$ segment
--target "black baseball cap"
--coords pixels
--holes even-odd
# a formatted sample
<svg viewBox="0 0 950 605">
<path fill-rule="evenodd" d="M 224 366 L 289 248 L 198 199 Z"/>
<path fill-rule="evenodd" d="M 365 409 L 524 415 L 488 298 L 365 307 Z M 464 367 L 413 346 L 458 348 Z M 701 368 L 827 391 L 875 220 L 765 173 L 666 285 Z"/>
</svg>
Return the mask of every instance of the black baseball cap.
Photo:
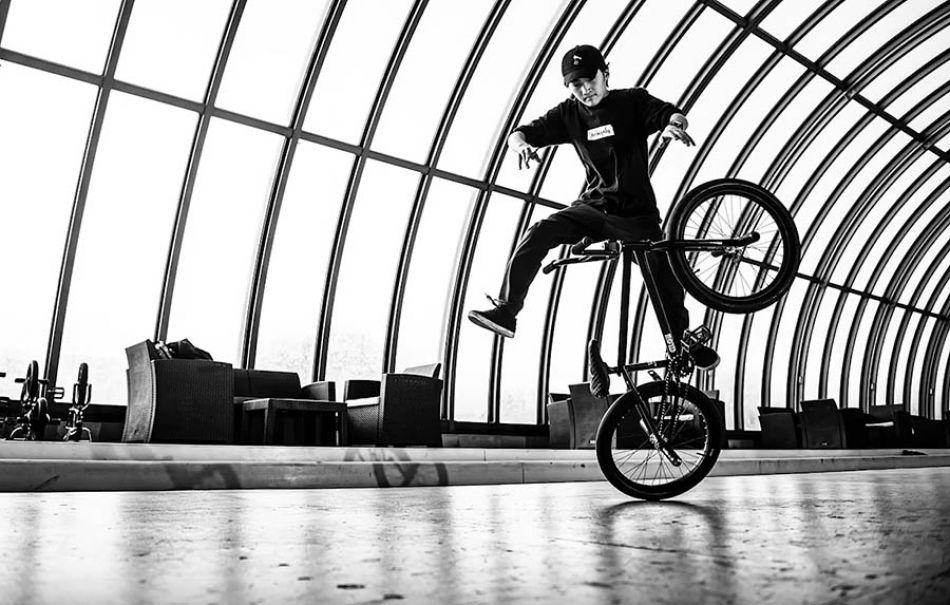
<svg viewBox="0 0 950 605">
<path fill-rule="evenodd" d="M 600 69 L 606 72 L 607 66 L 602 54 L 596 47 L 589 45 L 580 45 L 574 47 L 565 54 L 562 60 L 562 74 L 564 78 L 564 84 L 568 85 L 571 81 L 580 78 L 593 78 L 596 74 L 597 70 Z"/>
</svg>

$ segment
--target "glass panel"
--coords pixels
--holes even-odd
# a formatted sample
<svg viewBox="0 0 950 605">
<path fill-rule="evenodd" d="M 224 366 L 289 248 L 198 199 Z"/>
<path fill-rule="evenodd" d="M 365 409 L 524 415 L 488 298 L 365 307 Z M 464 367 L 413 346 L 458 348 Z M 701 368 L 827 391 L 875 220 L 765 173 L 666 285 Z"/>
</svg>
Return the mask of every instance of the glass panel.
<svg viewBox="0 0 950 605">
<path fill-rule="evenodd" d="M 369 112 L 378 92 L 379 84 L 405 21 L 411 3 L 407 0 L 380 2 L 373 0 L 350 0 L 346 5 L 322 68 L 304 124 L 305 130 L 352 143 L 358 143 L 362 135 Z"/>
<path fill-rule="evenodd" d="M 511 3 L 487 47 L 467 89 L 448 137 L 439 165 L 439 169 L 482 179 L 489 155 L 498 138 L 508 134 L 499 132 L 506 113 L 509 109 L 514 96 L 524 83 L 525 73 L 534 60 L 538 49 L 560 12 L 561 2 L 538 3 L 531 0 L 516 0 Z"/>
<path fill-rule="evenodd" d="M 549 375 L 549 393 L 569 393 L 569 385 L 582 382 L 586 358 L 588 331 L 593 299 L 601 263 L 569 266 L 565 270 L 554 327 Z M 615 352 L 605 351 L 609 356 L 609 363 L 615 363 Z"/>
<path fill-rule="evenodd" d="M 527 296 L 524 307 L 519 315 L 517 338 L 505 340 L 502 368 L 500 422 L 534 424 L 538 423 L 537 412 L 541 348 L 553 277 L 553 273 L 546 275 L 539 272 Z M 554 212 L 551 208 L 535 206 L 529 224 L 541 220 Z M 557 257 L 559 251 L 556 247 L 548 253 L 542 263 L 546 264 Z"/>
<path fill-rule="evenodd" d="M 383 352 L 399 256 L 404 239 L 409 215 L 420 177 L 418 173 L 375 161 L 367 161 L 354 204 L 341 260 L 339 278 L 333 305 L 326 375 L 328 380 L 363 379 L 379 379 L 383 368 Z"/>
<path fill-rule="evenodd" d="M 908 267 L 905 260 L 904 273 L 907 279 L 906 284 L 896 295 L 898 302 L 915 306 L 920 306 L 924 303 L 920 298 L 919 289 L 928 278 L 933 276 L 936 263 L 945 258 L 946 245 L 950 244 L 950 231 L 939 231 L 935 240 L 924 252 L 912 266 Z"/>
<path fill-rule="evenodd" d="M 835 398 L 840 407 L 858 407 L 858 400 L 845 401 L 842 397 L 842 387 L 846 390 L 847 386 L 842 380 L 842 373 L 845 356 L 849 353 L 848 336 L 862 304 L 860 296 L 838 294 L 846 297 L 835 332 L 824 336 L 832 340 L 832 347 L 828 371 L 827 393 L 829 397 Z"/>
<path fill-rule="evenodd" d="M 844 108 L 831 119 L 823 122 L 816 133 L 806 142 L 802 153 L 793 165 L 775 192 L 778 197 L 786 206 L 791 207 L 798 201 L 804 189 L 817 175 L 817 171 L 827 159 L 829 155 L 861 118 L 867 115 L 867 110 L 857 103 L 847 103 Z M 796 220 L 801 236 L 805 233 L 821 207 L 827 200 L 833 187 L 838 184 L 847 166 L 845 161 L 839 160 L 838 164 L 833 164 L 823 179 L 818 181 L 817 187 L 823 188 L 821 193 L 816 188 L 807 198 L 803 200 L 796 213 Z M 859 148 L 852 147 L 855 154 Z"/>
<path fill-rule="evenodd" d="M 329 260 L 338 222 L 340 206 L 343 199 L 354 159 L 352 155 L 303 141 L 299 141 L 285 192 L 277 225 L 262 305 L 255 367 L 298 372 L 303 385 L 313 380 L 315 344 Z"/>
<path fill-rule="evenodd" d="M 713 10 L 704 10 L 678 43 L 663 63 L 654 78 L 647 86 L 653 96 L 675 103 L 680 101 L 690 81 L 701 67 L 706 58 L 712 56 L 718 46 L 735 26 L 733 22 Z M 696 61 L 699 56 L 704 61 Z"/>
<path fill-rule="evenodd" d="M 896 272 L 903 268 L 909 255 L 915 247 L 919 246 L 918 239 L 920 235 L 935 219 L 942 210 L 950 197 L 950 192 L 945 192 L 941 195 L 936 197 L 929 207 L 922 210 L 916 220 L 912 220 L 903 224 L 897 236 L 893 239 L 888 241 L 889 251 L 893 251 L 877 281 L 868 285 L 872 293 L 884 296 L 890 286 Z M 942 178 L 946 178 L 946 173 L 940 178 L 931 179 L 922 190 L 925 194 L 912 200 L 916 205 L 929 198 L 934 189 L 931 184 L 938 185 Z"/>
<path fill-rule="evenodd" d="M 913 73 L 947 48 L 947 42 L 944 36 L 934 35 L 901 56 L 881 74 L 880 74 L 860 91 L 863 96 L 877 102 L 903 82 Z M 924 97 L 916 96 L 917 101 Z M 947 81 L 946 77 L 941 81 Z"/>
<path fill-rule="evenodd" d="M 780 40 L 784 40 L 795 30 L 819 7 L 815 4 L 810 2 L 796 2 L 784 1 L 779 3 L 773 11 L 761 22 L 760 27 L 775 36 Z"/>
<path fill-rule="evenodd" d="M 950 403 L 946 395 L 947 370 L 950 365 L 950 347 L 947 342 L 945 333 L 940 346 L 937 350 L 937 357 L 939 361 L 937 365 L 936 380 L 934 383 L 934 409 L 936 418 L 946 419 L 950 417 L 948 410 Z"/>
<path fill-rule="evenodd" d="M 911 128 L 920 132 L 929 130 L 933 127 L 939 127 L 944 125 L 945 120 L 944 116 L 950 111 L 950 94 L 945 93 L 940 97 L 933 100 L 932 104 L 921 112 L 908 123 Z"/>
<path fill-rule="evenodd" d="M 851 170 L 857 166 L 862 166 L 862 157 L 882 134 L 888 130 L 882 120 L 875 119 L 860 132 L 836 158 L 812 190 L 807 201 L 796 219 L 803 241 L 808 234 L 813 241 L 803 248 L 800 272 L 813 273 L 817 262 L 831 233 L 822 230 L 839 226 L 841 216 L 851 207 L 860 191 L 854 182 L 873 176 L 865 164 L 851 183 L 832 204 L 832 197 L 842 184 L 843 180 Z M 878 166 L 883 156 L 880 152 L 869 160 Z M 818 216 L 821 211 L 826 213 L 822 216 Z"/>
<path fill-rule="evenodd" d="M 187 338 L 197 346 L 207 351 L 217 360 L 239 365 L 241 344 L 250 278 L 259 241 L 261 225 L 282 141 L 278 136 L 220 119 L 213 119 L 210 125 L 189 209 L 171 310 L 168 337 L 172 341 Z"/>
<path fill-rule="evenodd" d="M 832 93 L 833 88 L 827 81 L 813 76 L 809 82 L 782 112 L 758 143 L 754 151 L 740 170 L 738 176 L 754 182 L 761 182 L 767 170 L 775 159 L 778 150 L 782 150 L 795 131 L 828 94 Z"/>
<path fill-rule="evenodd" d="M 7 379 L 0 380 L 0 394 L 19 398 L 20 386 L 13 382 L 12 376 L 24 376 L 27 364 L 34 359 L 42 364 L 45 357 L 65 239 L 96 94 L 96 87 L 6 62 L 0 69 L 0 89 L 8 93 L 0 96 L 0 201 L 3 280 L 7 294 L 3 297 L 0 327 L 3 343 L 0 347 L 0 370 L 8 373 Z M 29 295 L 10 295 L 18 291 Z"/>
<path fill-rule="evenodd" d="M 855 275 L 861 263 L 866 262 L 867 258 L 862 252 L 862 248 L 870 241 L 873 234 L 883 223 L 885 213 L 893 209 L 897 194 L 913 181 L 904 180 L 905 176 L 919 176 L 919 170 L 913 169 L 910 175 L 906 173 L 900 177 L 883 192 L 870 207 L 866 206 L 855 217 L 857 221 L 854 233 L 847 242 L 841 240 L 845 247 L 832 274 L 832 282 L 842 284 L 849 275 Z M 867 203 L 880 192 L 879 188 L 882 184 L 879 179 L 888 176 L 895 166 L 893 163 L 898 156 L 905 157 L 904 153 L 908 139 L 899 134 L 887 144 L 868 165 L 868 170 L 863 171 L 846 191 L 844 196 L 853 197 L 847 212 L 848 216 L 854 213 L 854 206 Z M 838 233 L 842 231 L 841 220 L 832 218 L 832 222 L 825 221 L 823 225 L 825 233 L 830 233 L 832 228 Z M 905 187 L 897 189 L 898 182 L 902 182 Z M 869 186 L 875 190 L 869 191 Z"/>
<path fill-rule="evenodd" d="M 611 85 L 618 88 L 635 86 L 640 81 L 644 71 L 677 24 L 694 3 L 689 0 L 646 0 L 609 55 L 608 61 L 612 77 Z"/>
<path fill-rule="evenodd" d="M 875 8 L 874 3 L 855 1 L 845 1 L 822 19 L 806 36 L 795 45 L 794 49 L 812 60 L 816 60 L 826 52 L 837 45 L 843 35 Z"/>
<path fill-rule="evenodd" d="M 913 214 L 921 210 L 921 203 L 940 181 L 940 175 L 942 171 L 945 177 L 950 173 L 950 169 L 944 168 L 910 190 L 899 191 L 900 196 L 910 193 L 908 199 L 887 225 L 879 240 L 881 242 L 888 242 L 886 246 L 874 246 L 862 263 L 860 272 L 854 282 L 857 287 L 876 292 L 883 292 L 883 290 L 873 290 L 880 280 L 871 281 L 874 272 L 880 269 L 886 258 L 893 261 L 889 272 L 881 273 L 887 280 L 896 268 L 894 258 L 901 258 L 906 254 L 915 235 L 914 231 L 907 227 L 918 221 L 911 222 Z M 931 212 L 937 212 L 936 205 L 930 205 Z M 929 163 L 927 158 L 923 158 L 917 163 Z"/>
<path fill-rule="evenodd" d="M 372 146 L 375 150 L 421 163 L 426 160 L 437 128 L 460 72 L 493 3 L 488 0 L 461 2 L 450 0 L 438 0 L 429 2 L 410 43 L 386 103 Z"/>
<path fill-rule="evenodd" d="M 847 382 L 847 393 L 842 395 L 842 400 L 848 401 L 848 407 L 858 407 L 860 403 L 861 374 L 863 369 L 865 352 L 868 346 L 868 340 L 873 320 L 881 304 L 873 300 L 868 300 L 862 316 L 858 318 L 860 322 L 854 343 L 853 349 L 847 352 L 850 359 L 849 374 Z M 877 399 L 872 398 L 871 404 L 883 404 L 883 395 Z M 875 381 L 878 377 L 872 376 L 871 380 Z"/>
<path fill-rule="evenodd" d="M 750 37 L 739 48 L 708 85 L 692 108 L 688 112 L 690 134 L 699 147 L 706 143 L 712 130 L 722 117 L 724 112 L 734 100 L 740 89 L 735 83 L 748 80 L 772 52 L 771 47 L 755 37 Z M 652 178 L 660 209 L 665 212 L 681 184 L 684 172 L 690 167 L 697 154 L 697 148 L 676 144 L 668 147 Z M 701 169 L 696 184 L 712 178 L 722 177 L 727 169 L 729 157 L 721 158 L 717 152 L 707 156 L 708 171 Z M 737 151 L 731 150 L 732 158 Z"/>
<path fill-rule="evenodd" d="M 902 117 L 919 102 L 945 83 L 950 79 L 950 61 L 948 61 L 925 77 L 910 88 L 886 107 L 888 113 L 895 116 Z"/>
<path fill-rule="evenodd" d="M 249 2 L 244 11 L 225 70 L 217 101 L 219 107 L 280 124 L 288 124 L 298 97 L 315 41 L 324 17 L 326 1 L 314 2 L 307 0 L 294 0 L 279 2 Z"/>
<path fill-rule="evenodd" d="M 845 78 L 864 61 L 875 54 L 886 43 L 896 37 L 908 26 L 920 17 L 934 8 L 934 0 L 905 0 L 898 8 L 890 12 L 859 37 L 850 44 L 825 67 L 828 71 L 841 78 Z"/>
<path fill-rule="evenodd" d="M 496 296 L 501 284 L 523 202 L 503 195 L 494 195 L 486 208 L 480 234 L 474 250 L 462 313 L 466 316 L 469 310 L 491 308 L 485 297 L 486 293 Z M 488 390 L 491 367 L 491 353 L 494 334 L 462 318 L 460 327 L 455 385 L 455 420 L 487 421 Z"/>
<path fill-rule="evenodd" d="M 937 287 L 950 270 L 950 254 L 946 250 L 939 257 L 939 262 L 932 271 L 920 277 L 923 281 L 919 298 L 917 300 L 916 306 L 928 310 L 935 312 L 939 312 L 939 308 L 935 306 L 943 292 L 937 290 Z"/>
<path fill-rule="evenodd" d="M 766 120 L 769 113 L 781 100 L 789 88 L 804 71 L 804 67 L 789 59 L 782 59 L 765 77 L 763 81 L 753 91 L 750 97 L 741 105 L 736 114 L 728 123 L 707 157 L 696 178 L 696 183 L 727 176 L 742 149 L 749 141 L 756 129 Z M 774 158 L 774 149 L 769 155 Z"/>
<path fill-rule="evenodd" d="M 757 408 L 762 404 L 765 358 L 768 330 L 775 311 L 775 305 L 750 315 L 752 323 L 749 333 L 757 336 L 748 339 L 746 343 L 745 372 L 743 383 L 739 385 L 742 390 L 743 406 L 742 411 L 745 430 L 759 430 L 758 412 Z M 784 396 L 779 400 L 770 401 L 773 407 L 784 407 L 786 403 Z"/>
<path fill-rule="evenodd" d="M 895 181 L 861 220 L 858 230 L 849 243 L 845 257 L 854 261 L 843 260 L 836 269 L 832 281 L 844 284 L 850 275 L 851 283 L 866 283 L 869 272 L 878 266 L 881 254 L 889 249 L 889 245 L 897 235 L 897 231 L 911 211 L 906 203 L 902 209 L 897 205 L 901 196 L 905 194 L 914 181 L 931 162 L 928 157 L 916 161 L 906 170 Z M 889 232 L 892 237 L 886 237 Z"/>
<path fill-rule="evenodd" d="M 769 405 L 773 407 L 797 407 L 798 401 L 793 402 L 787 401 L 787 388 L 790 370 L 791 350 L 793 345 L 796 326 L 800 317 L 806 291 L 810 284 L 806 280 L 796 279 L 785 298 L 785 305 L 779 321 L 777 336 L 773 352 L 772 365 L 772 372 L 770 382 L 770 400 Z"/>
<path fill-rule="evenodd" d="M 923 315 L 915 312 L 907 312 L 905 319 L 907 323 L 903 337 L 899 344 L 899 351 L 896 356 L 897 364 L 895 369 L 894 392 L 894 403 L 904 403 L 912 414 L 919 414 L 919 393 L 914 389 L 908 389 L 911 376 L 907 371 L 911 352 L 911 348 L 914 344 L 914 335 L 920 325 Z"/>
<path fill-rule="evenodd" d="M 934 400 L 933 389 L 928 388 L 928 393 L 921 393 L 922 381 L 924 364 L 930 360 L 926 358 L 926 347 L 930 340 L 936 325 L 936 319 L 929 317 L 924 317 L 919 324 L 915 335 L 918 340 L 911 351 L 914 356 L 912 362 L 910 381 L 910 400 L 914 413 L 930 416 L 930 410 Z"/>
<path fill-rule="evenodd" d="M 453 285 L 458 266 L 458 256 L 478 191 L 468 187 L 440 179 L 433 179 L 422 214 L 408 273 L 400 322 L 396 364 L 397 369 L 442 361 L 444 354 L 444 342 L 445 324 Z"/>
<path fill-rule="evenodd" d="M 95 2 L 76 2 L 72 0 L 31 0 L 11 2 L 2 40 L 3 47 L 57 63 L 99 74 L 103 72 L 108 51 L 117 17 L 120 0 L 102 0 Z"/>
<path fill-rule="evenodd" d="M 153 336 L 170 238 L 197 118 L 196 114 L 115 91 L 111 96 L 85 208 L 65 324 L 59 370 L 62 384 L 68 386 L 75 377 L 80 362 L 88 362 L 96 403 L 126 404 L 125 348 Z"/>
<path fill-rule="evenodd" d="M 814 322 L 810 328 L 808 336 L 810 338 L 808 346 L 805 351 L 805 358 L 801 360 L 804 378 L 802 395 L 804 399 L 816 399 L 820 397 L 819 388 L 822 359 L 826 343 L 833 311 L 839 299 L 839 291 L 831 288 L 825 288 Z"/>
<path fill-rule="evenodd" d="M 888 384 L 889 376 L 892 365 L 897 363 L 895 356 L 895 349 L 898 327 L 907 311 L 900 309 L 893 309 L 890 314 L 885 314 L 883 318 L 887 323 L 880 324 L 885 328 L 885 336 L 880 351 L 880 355 L 877 365 L 871 368 L 872 376 L 875 377 L 877 400 L 880 404 L 895 402 L 900 403 L 899 395 L 895 393 L 894 385 Z M 899 399 L 894 399 L 896 394 Z"/>
<path fill-rule="evenodd" d="M 571 95 L 564 85 L 560 69 L 561 57 L 577 44 L 585 44 L 600 45 L 618 15 L 622 13 L 627 2 L 623 0 L 602 0 L 598 2 L 586 3 L 546 65 L 534 91 L 519 122 L 526 123 L 540 116 Z M 512 153 L 506 153 L 496 182 L 505 186 L 527 192 L 536 170 L 519 170 L 517 156 Z"/>
<path fill-rule="evenodd" d="M 117 79 L 178 96 L 194 100 L 202 99 L 206 90 L 215 58 L 229 14 L 231 4 L 230 0 L 217 0 L 194 3 L 188 0 L 136 0 L 116 71 Z M 174 44 L 169 44 L 168 34 L 174 30 Z"/>
<path fill-rule="evenodd" d="M 713 388 L 719 390 L 719 399 L 725 403 L 725 425 L 728 431 L 736 428 L 735 415 L 736 370 L 738 359 L 738 351 L 741 344 L 742 326 L 746 316 L 738 314 L 723 314 L 718 339 L 715 345 L 721 359 L 720 364 L 711 372 L 714 379 Z M 697 371 L 697 375 L 701 376 L 703 374 Z"/>
</svg>

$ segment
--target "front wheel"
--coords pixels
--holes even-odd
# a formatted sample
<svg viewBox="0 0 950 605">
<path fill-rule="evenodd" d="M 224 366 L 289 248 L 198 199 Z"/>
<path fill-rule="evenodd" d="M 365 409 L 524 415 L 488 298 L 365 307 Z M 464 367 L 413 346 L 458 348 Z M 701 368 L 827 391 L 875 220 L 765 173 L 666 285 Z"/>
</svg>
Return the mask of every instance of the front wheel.
<svg viewBox="0 0 950 605">
<path fill-rule="evenodd" d="M 637 386 L 637 392 L 628 392 L 611 405 L 601 421 L 596 437 L 596 452 L 599 465 L 607 480 L 624 494 L 647 500 L 658 500 L 678 496 L 695 486 L 711 471 L 719 456 L 724 438 L 723 421 L 714 404 L 696 388 L 684 383 L 657 381 Z M 649 420 L 656 430 L 656 435 L 648 435 L 641 417 L 640 409 L 645 409 Z M 645 408 L 639 404 L 639 398 L 644 402 Z M 671 461 L 672 456 L 679 464 Z"/>
<path fill-rule="evenodd" d="M 736 179 L 718 179 L 694 188 L 671 210 L 667 227 L 669 238 L 676 240 L 734 240 L 753 237 L 757 240 L 745 246 L 724 246 L 700 250 L 670 249 L 669 256 L 674 272 L 686 291 L 707 306 L 723 312 L 744 313 L 757 311 L 773 303 L 786 292 L 793 282 L 799 265 L 801 248 L 799 236 L 791 213 L 774 195 L 759 185 Z"/>
</svg>

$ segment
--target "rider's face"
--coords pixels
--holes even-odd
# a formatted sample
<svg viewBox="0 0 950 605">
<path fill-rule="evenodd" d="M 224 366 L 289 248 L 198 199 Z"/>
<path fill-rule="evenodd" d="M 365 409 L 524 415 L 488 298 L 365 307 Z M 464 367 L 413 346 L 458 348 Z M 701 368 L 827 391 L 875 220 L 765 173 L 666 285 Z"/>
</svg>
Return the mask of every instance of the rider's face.
<svg viewBox="0 0 950 605">
<path fill-rule="evenodd" d="M 605 74 L 602 70 L 598 70 L 593 78 L 578 78 L 569 82 L 568 87 L 575 98 L 587 107 L 593 107 L 599 104 L 607 96 L 607 86 Z"/>
</svg>

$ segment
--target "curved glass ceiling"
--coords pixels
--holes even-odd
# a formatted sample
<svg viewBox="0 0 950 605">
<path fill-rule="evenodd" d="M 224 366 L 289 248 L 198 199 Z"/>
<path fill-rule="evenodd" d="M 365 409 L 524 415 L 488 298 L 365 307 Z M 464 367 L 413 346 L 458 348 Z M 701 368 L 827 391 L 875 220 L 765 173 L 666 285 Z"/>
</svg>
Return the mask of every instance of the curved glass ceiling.
<svg viewBox="0 0 950 605">
<path fill-rule="evenodd" d="M 125 404 L 124 348 L 144 339 L 187 339 L 236 366 L 295 371 L 302 380 L 368 378 L 414 365 L 442 361 L 445 383 L 444 417 L 461 421 L 532 425 L 544 422 L 547 397 L 586 379 L 584 344 L 595 335 L 614 351 L 620 291 L 612 272 L 590 264 L 539 278 L 531 290 L 515 341 L 502 341 L 464 321 L 465 313 L 496 293 L 508 254 L 529 224 L 571 203 L 583 185 L 583 171 L 571 149 L 547 149 L 535 171 L 520 171 L 503 144 L 509 129 L 544 112 L 567 96 L 557 67 L 564 50 L 582 42 L 600 46 L 608 57 L 611 88 L 642 86 L 686 112 L 697 147 L 652 148 L 652 178 L 662 211 L 698 182 L 728 176 L 753 180 L 772 190 L 792 211 L 803 239 L 803 261 L 795 286 L 777 305 L 753 315 L 722 316 L 688 300 L 692 321 L 712 327 L 723 363 L 695 380 L 727 403 L 727 428 L 757 428 L 757 406 L 796 406 L 800 400 L 831 396 L 844 406 L 903 402 L 911 411 L 940 418 L 950 402 L 946 373 L 950 234 L 948 152 L 950 137 L 950 4 L 936 0 L 798 2 L 790 0 L 498 0 L 158 1 L 0 0 L 0 256 L 8 292 L 0 306 L 0 395 L 19 396 L 12 377 L 37 358 L 51 383 L 67 386 L 80 361 L 90 364 L 96 404 Z M 630 359 L 661 355 L 657 328 L 635 271 Z"/>
</svg>

